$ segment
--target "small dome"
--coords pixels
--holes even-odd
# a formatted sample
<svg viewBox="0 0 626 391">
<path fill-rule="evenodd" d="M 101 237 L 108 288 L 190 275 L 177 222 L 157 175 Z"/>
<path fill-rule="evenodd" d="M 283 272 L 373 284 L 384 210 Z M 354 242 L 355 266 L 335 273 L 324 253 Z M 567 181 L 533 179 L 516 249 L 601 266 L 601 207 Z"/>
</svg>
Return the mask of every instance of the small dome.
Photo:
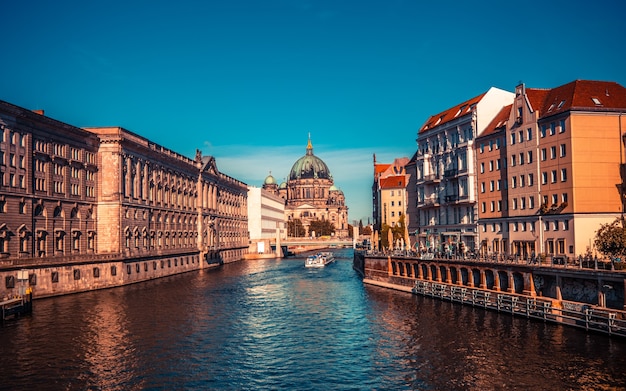
<svg viewBox="0 0 626 391">
<path fill-rule="evenodd" d="M 282 182 L 279 186 L 279 189 L 285 189 L 287 188 L 287 184 L 286 182 Z"/>
<path fill-rule="evenodd" d="M 276 181 L 274 177 L 270 174 L 265 178 L 264 183 L 266 185 L 272 185 L 276 184 Z"/>
<path fill-rule="evenodd" d="M 313 154 L 313 148 L 310 139 L 309 139 L 305 155 L 296 161 L 292 167 L 289 177 L 289 180 L 302 179 L 309 179 L 313 178 L 318 179 L 332 179 L 332 176 L 326 164 L 319 158 Z"/>
<path fill-rule="evenodd" d="M 340 194 L 343 194 L 343 192 L 337 187 L 333 184 L 329 189 L 330 192 L 336 192 Z"/>
</svg>

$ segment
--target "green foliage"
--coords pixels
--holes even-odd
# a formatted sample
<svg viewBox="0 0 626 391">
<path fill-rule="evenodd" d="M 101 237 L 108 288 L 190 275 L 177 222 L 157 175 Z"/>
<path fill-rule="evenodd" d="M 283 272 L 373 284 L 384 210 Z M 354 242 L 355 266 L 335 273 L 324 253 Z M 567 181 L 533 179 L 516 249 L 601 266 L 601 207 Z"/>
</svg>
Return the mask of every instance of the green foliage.
<svg viewBox="0 0 626 391">
<path fill-rule="evenodd" d="M 292 221 L 288 221 L 287 227 L 288 231 L 288 236 L 291 237 L 303 237 L 306 235 L 306 231 L 300 219 L 296 219 Z"/>
<path fill-rule="evenodd" d="M 624 220 L 616 219 L 613 223 L 607 224 L 602 224 L 596 233 L 594 243 L 598 251 L 607 256 L 613 258 L 626 256 L 626 229 L 624 225 Z"/>
<path fill-rule="evenodd" d="M 315 220 L 311 222 L 309 228 L 309 236 L 311 236 L 314 231 L 316 237 L 325 236 L 330 236 L 335 233 L 335 225 L 326 220 Z"/>
</svg>

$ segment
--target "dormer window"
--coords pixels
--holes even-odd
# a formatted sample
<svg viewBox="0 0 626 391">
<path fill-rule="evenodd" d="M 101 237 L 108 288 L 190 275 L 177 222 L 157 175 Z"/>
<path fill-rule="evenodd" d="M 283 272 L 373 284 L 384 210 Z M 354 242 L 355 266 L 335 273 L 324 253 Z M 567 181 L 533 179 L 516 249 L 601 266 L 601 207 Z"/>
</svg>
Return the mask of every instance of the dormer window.
<svg viewBox="0 0 626 391">
<path fill-rule="evenodd" d="M 558 109 L 562 108 L 565 103 L 565 100 L 562 100 L 559 104 L 557 108 Z"/>
<path fill-rule="evenodd" d="M 547 111 L 550 112 L 552 111 L 555 106 L 554 102 L 553 104 L 551 104 Z"/>
<path fill-rule="evenodd" d="M 601 101 L 597 98 L 595 97 L 593 97 L 591 98 L 594 104 L 598 106 L 601 106 L 602 105 Z"/>
</svg>

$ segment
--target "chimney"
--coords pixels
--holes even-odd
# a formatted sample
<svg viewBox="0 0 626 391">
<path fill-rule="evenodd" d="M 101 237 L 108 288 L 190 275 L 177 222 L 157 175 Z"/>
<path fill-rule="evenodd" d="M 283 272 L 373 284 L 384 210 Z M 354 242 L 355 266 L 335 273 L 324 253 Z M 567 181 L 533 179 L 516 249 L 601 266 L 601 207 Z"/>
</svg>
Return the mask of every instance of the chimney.
<svg viewBox="0 0 626 391">
<path fill-rule="evenodd" d="M 39 109 L 37 110 L 31 110 L 35 113 L 40 115 L 44 115 L 44 111 L 43 109 Z"/>
</svg>

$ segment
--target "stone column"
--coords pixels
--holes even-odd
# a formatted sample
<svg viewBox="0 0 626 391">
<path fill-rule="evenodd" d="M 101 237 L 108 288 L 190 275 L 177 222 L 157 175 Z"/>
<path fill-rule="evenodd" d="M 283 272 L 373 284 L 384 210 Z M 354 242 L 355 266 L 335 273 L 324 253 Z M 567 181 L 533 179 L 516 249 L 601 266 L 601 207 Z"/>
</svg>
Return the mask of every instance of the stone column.
<svg viewBox="0 0 626 391">
<path fill-rule="evenodd" d="M 515 293 L 515 285 L 514 276 L 512 272 L 507 272 L 509 282 L 509 286 L 507 290 L 508 293 Z"/>
<path fill-rule="evenodd" d="M 486 279 L 486 274 L 484 270 L 482 269 L 480 269 L 480 286 L 478 286 L 482 289 L 486 289 L 487 288 Z"/>
</svg>

